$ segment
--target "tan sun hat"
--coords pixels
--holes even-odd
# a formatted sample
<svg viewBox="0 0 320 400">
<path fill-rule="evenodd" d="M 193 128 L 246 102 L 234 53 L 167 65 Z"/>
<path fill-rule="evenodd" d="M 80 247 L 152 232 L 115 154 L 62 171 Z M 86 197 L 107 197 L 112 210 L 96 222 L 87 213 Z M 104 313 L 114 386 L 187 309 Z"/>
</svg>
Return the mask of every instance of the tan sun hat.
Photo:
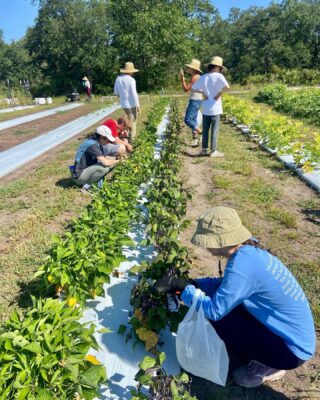
<svg viewBox="0 0 320 400">
<path fill-rule="evenodd" d="M 224 65 L 223 67 L 223 60 L 222 58 L 218 56 L 213 56 L 211 60 L 208 65 L 215 65 L 221 67 L 223 71 L 227 71 L 227 69 Z"/>
<path fill-rule="evenodd" d="M 241 244 L 252 237 L 252 235 L 247 228 L 243 226 L 240 218 L 235 210 L 231 208 L 222 206 L 220 206 L 209 209 L 201 215 L 198 220 L 198 225 L 190 243 L 200 246 L 211 248 L 219 248 Z"/>
<path fill-rule="evenodd" d="M 202 72 L 202 70 L 200 68 L 201 63 L 200 61 L 196 59 L 192 59 L 191 63 L 190 64 L 186 64 L 184 65 L 190 68 L 200 72 L 201 74 Z"/>
<path fill-rule="evenodd" d="M 139 70 L 134 68 L 134 64 L 131 62 L 127 62 L 126 61 L 125 66 L 122 70 L 121 68 L 120 71 L 122 73 L 134 73 L 139 71 Z"/>
<path fill-rule="evenodd" d="M 88 78 L 86 76 L 82 78 L 82 80 L 86 80 L 87 82 Z"/>
</svg>

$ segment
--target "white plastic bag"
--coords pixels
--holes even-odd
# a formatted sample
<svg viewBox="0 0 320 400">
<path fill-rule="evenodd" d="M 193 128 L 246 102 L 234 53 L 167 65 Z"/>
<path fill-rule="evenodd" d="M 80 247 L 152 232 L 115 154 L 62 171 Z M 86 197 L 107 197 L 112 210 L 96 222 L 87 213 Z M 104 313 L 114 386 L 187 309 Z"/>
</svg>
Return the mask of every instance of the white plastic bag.
<svg viewBox="0 0 320 400">
<path fill-rule="evenodd" d="M 193 299 L 192 305 L 184 319 L 179 325 L 176 340 L 176 352 L 179 363 L 184 370 L 198 376 L 220 385 L 225 386 L 228 372 L 229 363 L 229 359 L 225 345 L 204 315 L 203 307 L 201 305 L 197 312 L 196 305 L 200 296 L 202 296 L 202 292 L 197 289 Z"/>
</svg>

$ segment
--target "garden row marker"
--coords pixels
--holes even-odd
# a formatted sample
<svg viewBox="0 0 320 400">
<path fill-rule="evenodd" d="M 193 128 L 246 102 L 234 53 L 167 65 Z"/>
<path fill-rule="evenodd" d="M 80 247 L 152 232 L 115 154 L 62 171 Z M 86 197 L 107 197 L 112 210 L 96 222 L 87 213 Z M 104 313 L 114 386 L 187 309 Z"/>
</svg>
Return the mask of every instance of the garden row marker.
<svg viewBox="0 0 320 400">
<path fill-rule="evenodd" d="M 28 106 L 19 106 L 13 107 L 2 109 L 0 109 L 0 113 L 3 113 L 10 112 L 23 110 L 33 108 L 35 107 L 35 105 L 32 105 Z"/>
<path fill-rule="evenodd" d="M 12 119 L 6 121 L 0 122 L 0 131 L 6 129 L 22 124 L 26 123 L 39 119 L 52 115 L 53 115 L 60 111 L 65 111 L 73 109 L 79 107 L 83 105 L 83 103 L 74 103 L 76 104 L 71 104 L 43 111 Z"/>
<path fill-rule="evenodd" d="M 58 128 L 21 144 L 0 153 L 0 177 L 1 177 L 11 172 L 21 166 L 41 155 L 47 151 L 62 143 L 83 131 L 93 125 L 113 112 L 120 108 L 120 105 L 113 105 L 81 117 Z"/>
<path fill-rule="evenodd" d="M 101 348 L 100 352 L 94 352 L 96 356 L 106 367 L 109 382 L 107 386 L 102 386 L 100 399 L 116 400 L 131 399 L 130 390 L 136 388 L 137 383 L 134 379 L 135 374 L 139 371 L 138 365 L 146 355 L 151 355 L 145 351 L 144 343 L 138 343 L 134 349 L 132 340 L 126 341 L 126 334 L 122 335 L 117 333 L 121 324 L 127 326 L 127 332 L 131 327 L 128 322 L 132 308 L 130 304 L 131 290 L 137 281 L 137 277 L 128 276 L 128 270 L 143 261 L 150 262 L 157 254 L 153 246 L 141 246 L 139 243 L 146 238 L 146 225 L 138 222 L 133 225 L 129 235 L 133 240 L 136 246 L 132 247 L 124 246 L 123 253 L 127 260 L 121 263 L 117 271 L 125 276 L 110 278 L 110 283 L 104 285 L 105 297 L 98 297 L 87 303 L 90 308 L 85 311 L 83 320 L 92 322 L 97 325 L 97 329 L 104 327 L 111 329 L 111 333 L 95 335 Z M 160 348 L 167 356 L 163 366 L 168 374 L 180 374 L 180 367 L 176 358 L 175 343 L 175 336 L 167 329 L 161 333 L 161 341 L 165 344 Z M 166 115 L 159 125 L 157 131 L 158 137 L 155 149 L 155 158 L 159 158 L 167 120 Z M 139 196 L 139 207 L 145 218 L 149 214 L 144 204 L 148 200 L 143 196 L 149 185 L 143 184 L 140 189 Z"/>
</svg>

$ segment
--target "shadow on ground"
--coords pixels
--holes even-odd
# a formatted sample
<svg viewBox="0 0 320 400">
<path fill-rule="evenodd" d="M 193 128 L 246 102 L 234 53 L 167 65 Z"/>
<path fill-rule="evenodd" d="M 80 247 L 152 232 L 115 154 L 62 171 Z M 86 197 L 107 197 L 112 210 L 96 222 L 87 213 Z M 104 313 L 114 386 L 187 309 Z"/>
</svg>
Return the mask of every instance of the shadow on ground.
<svg viewBox="0 0 320 400">
<path fill-rule="evenodd" d="M 320 224 L 320 210 L 310 209 L 304 209 L 300 211 L 307 217 L 304 219 L 310 222 L 314 223 L 314 224 L 319 226 Z"/>
<path fill-rule="evenodd" d="M 228 380 L 226 387 L 222 387 L 199 377 L 193 376 L 191 386 L 191 395 L 196 396 L 198 400 L 246 400 L 250 399 L 259 400 L 290 400 L 287 396 L 269 387 L 264 385 L 257 388 L 252 389 L 248 389 L 242 388 L 235 384 L 232 380 Z"/>
<path fill-rule="evenodd" d="M 55 185 L 63 188 L 66 189 L 74 187 L 76 187 L 75 183 L 74 182 L 71 177 L 69 178 L 63 178 L 56 181 Z"/>
<path fill-rule="evenodd" d="M 53 286 L 51 291 L 46 288 L 44 284 L 42 279 L 39 278 L 26 283 L 27 282 L 20 282 L 19 285 L 20 290 L 16 298 L 13 302 L 13 304 L 18 303 L 19 308 L 27 308 L 32 306 L 32 301 L 31 296 L 38 298 L 51 297 L 55 297 L 55 290 Z"/>
</svg>

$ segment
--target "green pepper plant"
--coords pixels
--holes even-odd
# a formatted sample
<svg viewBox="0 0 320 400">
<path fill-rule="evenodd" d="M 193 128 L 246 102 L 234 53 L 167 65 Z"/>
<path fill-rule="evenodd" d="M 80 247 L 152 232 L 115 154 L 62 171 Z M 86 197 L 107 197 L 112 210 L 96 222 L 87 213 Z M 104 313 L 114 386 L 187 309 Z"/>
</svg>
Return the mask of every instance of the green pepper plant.
<svg viewBox="0 0 320 400">
<path fill-rule="evenodd" d="M 57 399 L 61 400 L 80 399 L 93 400 L 98 394 L 98 388 L 100 384 L 106 381 L 105 367 L 98 361 L 94 355 L 88 354 L 90 349 L 99 349 L 93 334 L 96 327 L 92 324 L 82 324 L 78 321 L 82 315 L 82 309 L 78 307 L 69 307 L 66 302 L 62 302 L 56 299 L 37 300 L 33 297 L 33 305 L 24 316 L 14 311 L 9 320 L 0 328 L 0 400 L 12 399 L 21 400 L 49 400 Z"/>
<path fill-rule="evenodd" d="M 140 369 L 135 378 L 138 382 L 138 389 L 132 391 L 132 400 L 196 400 L 196 397 L 190 395 L 190 384 L 191 382 L 189 377 L 185 372 L 177 376 L 168 375 L 162 365 L 162 364 L 165 359 L 165 353 L 161 352 L 155 357 L 146 356 L 139 365 Z M 149 386 L 148 394 L 145 394 L 144 386 Z"/>
</svg>

